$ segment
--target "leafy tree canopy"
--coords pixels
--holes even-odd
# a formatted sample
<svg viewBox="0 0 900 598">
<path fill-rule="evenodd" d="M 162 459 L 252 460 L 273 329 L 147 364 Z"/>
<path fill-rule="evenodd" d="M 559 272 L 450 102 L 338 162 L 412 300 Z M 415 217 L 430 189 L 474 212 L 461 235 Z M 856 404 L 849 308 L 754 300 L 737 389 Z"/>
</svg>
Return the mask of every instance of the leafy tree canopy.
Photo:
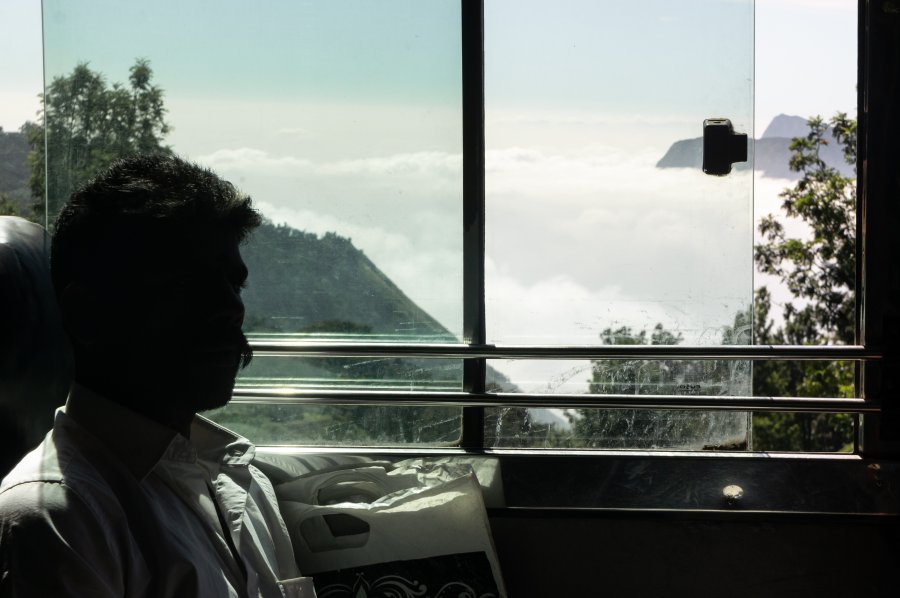
<svg viewBox="0 0 900 598">
<path fill-rule="evenodd" d="M 784 191 L 782 208 L 786 217 L 799 219 L 810 228 L 809 238 L 789 237 L 780 221 L 774 215 L 768 215 L 760 221 L 759 230 L 766 242 L 755 246 L 755 260 L 760 271 L 780 278 L 798 302 L 787 302 L 784 307 L 785 325 L 782 332 L 785 341 L 791 344 L 816 344 L 825 342 L 854 343 L 855 334 L 856 178 L 842 176 L 838 170 L 827 165 L 820 156 L 820 149 L 833 141 L 842 144 L 845 159 L 855 167 L 856 155 L 856 122 L 840 112 L 831 121 L 835 139 L 826 139 L 827 124 L 819 117 L 808 119 L 809 132 L 805 138 L 795 138 L 790 145 L 792 152 L 790 167 L 803 175 L 795 186 Z"/>
<path fill-rule="evenodd" d="M 818 116 L 808 120 L 809 134 L 791 141 L 791 168 L 802 174 L 797 184 L 781 193 L 783 214 L 807 224 L 810 233 L 804 238 L 789 236 L 775 216 L 769 214 L 758 226 L 765 242 L 756 246 L 755 259 L 760 271 L 777 276 L 794 297 L 783 305 L 783 324 L 776 327 L 770 316 L 772 296 L 766 287 L 757 288 L 754 306 L 754 338 L 760 344 L 849 344 L 855 341 L 856 244 L 856 181 L 824 163 L 819 150 L 831 143 L 841 144 L 845 160 L 855 168 L 857 123 L 839 112 L 830 122 L 833 128 L 832 140 L 827 138 L 827 123 Z M 837 451 L 852 447 L 853 421 L 850 415 L 772 413 L 754 415 L 754 447 L 760 450 Z M 854 367 L 847 362 L 759 362 L 754 369 L 754 393 L 758 396 L 854 396 Z"/>
<path fill-rule="evenodd" d="M 746 415 L 723 412 L 622 410 L 580 409 L 570 414 L 575 445 L 591 447 L 628 448 L 746 448 Z M 725 395 L 746 394 L 749 388 L 749 363 L 719 360 L 680 360 L 602 359 L 592 361 L 589 391 L 595 394 Z M 606 329 L 599 335 L 603 344 L 630 345 L 675 345 L 683 342 L 682 334 L 667 329 L 660 322 L 648 333 L 647 329 L 635 332 L 628 326 Z M 749 311 L 741 311 L 736 315 L 732 324 L 722 328 L 722 344 L 746 343 L 749 338 Z"/>
<path fill-rule="evenodd" d="M 23 129 L 32 149 L 29 155 L 31 192 L 39 207 L 46 196 L 52 216 L 66 200 L 73 190 L 118 158 L 137 153 L 170 153 L 171 149 L 162 142 L 171 129 L 166 120 L 162 89 L 152 83 L 152 71 L 149 61 L 139 58 L 130 69 L 128 86 L 117 83 L 109 84 L 101 73 L 91 70 L 87 63 L 79 63 L 69 75 L 56 77 L 41 96 L 43 124 L 27 123 Z"/>
</svg>

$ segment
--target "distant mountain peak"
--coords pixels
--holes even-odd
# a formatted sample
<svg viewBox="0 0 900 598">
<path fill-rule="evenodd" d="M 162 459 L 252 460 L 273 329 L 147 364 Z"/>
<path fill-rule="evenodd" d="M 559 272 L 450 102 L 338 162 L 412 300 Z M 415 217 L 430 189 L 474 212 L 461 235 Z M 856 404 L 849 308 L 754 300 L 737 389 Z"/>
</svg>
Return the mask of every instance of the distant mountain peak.
<svg viewBox="0 0 900 598">
<path fill-rule="evenodd" d="M 809 132 L 807 119 L 797 116 L 780 114 L 773 119 L 759 139 L 748 141 L 748 153 L 754 156 L 754 169 L 766 177 L 796 180 L 800 178 L 800 173 L 790 170 L 789 166 L 791 157 L 790 142 L 794 137 L 805 137 Z M 700 169 L 702 161 L 703 138 L 694 138 L 675 141 L 656 165 L 659 168 L 687 168 Z M 853 166 L 846 163 L 839 143 L 831 142 L 819 148 L 820 156 L 827 165 L 837 169 L 845 176 L 854 176 Z M 734 164 L 735 170 L 745 170 L 749 168 L 750 162 Z M 832 141 L 833 130 L 829 126 L 824 135 L 826 140 Z"/>
<path fill-rule="evenodd" d="M 807 119 L 799 116 L 783 114 L 779 114 L 772 120 L 763 133 L 761 138 L 784 138 L 805 137 L 809 131 L 807 123 Z"/>
</svg>

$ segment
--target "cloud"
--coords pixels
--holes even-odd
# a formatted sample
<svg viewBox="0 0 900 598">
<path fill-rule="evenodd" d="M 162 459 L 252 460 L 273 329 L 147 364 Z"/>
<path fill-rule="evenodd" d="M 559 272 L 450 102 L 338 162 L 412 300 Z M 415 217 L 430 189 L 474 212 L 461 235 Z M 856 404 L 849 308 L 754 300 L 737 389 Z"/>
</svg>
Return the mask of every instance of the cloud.
<svg viewBox="0 0 900 598">
<path fill-rule="evenodd" d="M 718 343 L 722 329 L 752 298 L 752 206 L 749 174 L 737 173 L 725 178 L 710 177 L 689 169 L 655 169 L 658 152 L 628 152 L 597 146 L 566 153 L 546 148 L 514 146 L 489 150 L 486 156 L 487 289 L 488 329 L 492 341 L 549 344 L 594 344 L 603 328 L 619 325 L 650 329 L 658 322 L 683 334 L 686 342 Z M 415 301 L 455 333 L 461 329 L 462 296 L 461 157 L 449 152 L 411 152 L 351 159 L 317 161 L 245 147 L 214 152 L 200 158 L 252 194 L 259 207 L 270 219 L 318 234 L 333 231 L 347 237 Z"/>
<path fill-rule="evenodd" d="M 308 170 L 313 166 L 311 161 L 288 156 L 276 157 L 271 156 L 268 152 L 258 149 L 246 147 L 232 149 L 222 149 L 207 155 L 197 156 L 196 161 L 206 165 L 213 169 L 223 171 L 248 171 L 265 172 L 267 175 Z"/>
<path fill-rule="evenodd" d="M 217 151 L 197 158 L 249 193 L 258 201 L 278 209 L 288 209 L 331 219 L 335 231 L 345 236 L 354 230 L 368 229 L 398 232 L 414 239 L 415 251 L 425 251 L 423 244 L 443 246 L 448 236 L 458 237 L 462 205 L 461 156 L 444 152 L 416 152 L 340 160 L 314 160 L 288 155 L 274 155 L 261 149 L 244 147 Z"/>
<path fill-rule="evenodd" d="M 597 343 L 603 329 L 629 325 L 636 331 L 653 328 L 659 322 L 671 331 L 682 333 L 686 343 L 719 344 L 723 326 L 730 324 L 737 310 L 721 312 L 702 305 L 685 306 L 683 302 L 661 300 L 657 297 L 629 295 L 615 280 L 600 288 L 591 288 L 568 273 L 562 273 L 528 283 L 507 272 L 490 258 L 486 262 L 486 300 L 488 342 L 505 344 L 576 345 Z"/>
<path fill-rule="evenodd" d="M 630 327 L 636 332 L 650 330 L 659 322 L 669 330 L 682 334 L 686 344 L 719 344 L 724 326 L 729 323 L 734 314 L 729 314 L 720 321 L 710 321 L 702 310 L 686 311 L 679 305 L 628 296 L 619 285 L 612 284 L 594 291 L 568 275 L 562 274 L 528 284 L 506 273 L 490 259 L 486 263 L 486 314 L 488 342 L 500 344 L 577 345 L 600 344 L 600 332 L 607 328 Z M 492 360 L 490 365 L 509 377 L 524 392 L 554 392 L 577 393 L 587 392 L 590 375 L 590 361 L 584 360 Z"/>
<path fill-rule="evenodd" d="M 752 247 L 752 181 L 748 173 L 735 173 L 727 178 L 711 177 L 690 169 L 655 169 L 656 153 L 629 155 L 619 152 L 586 152 L 568 154 L 516 147 L 487 152 L 487 225 L 488 253 L 502 271 L 529 284 L 564 274 L 593 292 L 615 284 L 625 295 L 673 304 L 719 305 L 735 312 L 750 299 Z"/>
<path fill-rule="evenodd" d="M 356 176 L 375 175 L 406 176 L 421 175 L 447 177 L 461 176 L 462 155 L 443 152 L 417 152 L 347 160 L 317 161 L 289 156 L 274 156 L 265 150 L 247 147 L 233 149 L 221 149 L 210 154 L 198 156 L 196 160 L 216 169 L 244 172 L 253 172 L 297 177 L 314 175 L 323 176 Z"/>
<path fill-rule="evenodd" d="M 441 152 L 417 152 L 389 156 L 350 160 L 341 160 L 323 164 L 319 167 L 321 173 L 331 175 L 350 175 L 373 174 L 396 175 L 421 175 L 447 177 L 456 177 L 461 176 L 462 168 L 462 156 L 458 154 L 452 154 Z"/>
</svg>

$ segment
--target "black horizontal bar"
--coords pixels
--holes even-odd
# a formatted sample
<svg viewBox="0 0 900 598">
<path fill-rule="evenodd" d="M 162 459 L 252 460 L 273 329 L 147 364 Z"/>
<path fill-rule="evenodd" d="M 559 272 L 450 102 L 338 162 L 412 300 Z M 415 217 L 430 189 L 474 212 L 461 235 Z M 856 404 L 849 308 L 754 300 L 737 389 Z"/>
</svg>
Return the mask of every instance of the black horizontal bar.
<svg viewBox="0 0 900 598">
<path fill-rule="evenodd" d="M 385 356 L 417 358 L 494 359 L 682 359 L 705 360 L 880 360 L 884 355 L 878 350 L 857 345 L 838 346 L 754 345 L 693 346 L 679 345 L 611 345 L 589 346 L 518 346 L 441 343 L 394 343 L 312 342 L 293 339 L 262 338 L 249 341 L 256 355 L 332 356 L 365 357 Z"/>
<path fill-rule="evenodd" d="M 610 409 L 664 409 L 721 411 L 848 413 L 880 413 L 880 405 L 867 400 L 852 398 L 809 398 L 696 395 L 564 394 L 486 393 L 407 391 L 317 390 L 289 388 L 237 386 L 233 393 L 233 402 L 263 404 L 346 405 L 431 406 L 465 407 L 470 406 L 499 407 L 603 408 Z"/>
</svg>

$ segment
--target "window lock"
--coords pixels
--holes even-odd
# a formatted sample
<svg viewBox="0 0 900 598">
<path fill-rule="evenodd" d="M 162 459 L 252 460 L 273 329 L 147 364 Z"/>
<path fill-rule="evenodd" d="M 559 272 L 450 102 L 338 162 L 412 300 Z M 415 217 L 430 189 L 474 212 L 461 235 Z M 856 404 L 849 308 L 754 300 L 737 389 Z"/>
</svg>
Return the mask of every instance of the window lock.
<svg viewBox="0 0 900 598">
<path fill-rule="evenodd" d="M 738 162 L 746 162 L 748 157 L 748 134 L 735 133 L 731 121 L 725 118 L 712 118 L 704 120 L 703 129 L 703 156 L 702 169 L 707 175 L 724 176 L 731 172 L 732 164 Z"/>
</svg>

